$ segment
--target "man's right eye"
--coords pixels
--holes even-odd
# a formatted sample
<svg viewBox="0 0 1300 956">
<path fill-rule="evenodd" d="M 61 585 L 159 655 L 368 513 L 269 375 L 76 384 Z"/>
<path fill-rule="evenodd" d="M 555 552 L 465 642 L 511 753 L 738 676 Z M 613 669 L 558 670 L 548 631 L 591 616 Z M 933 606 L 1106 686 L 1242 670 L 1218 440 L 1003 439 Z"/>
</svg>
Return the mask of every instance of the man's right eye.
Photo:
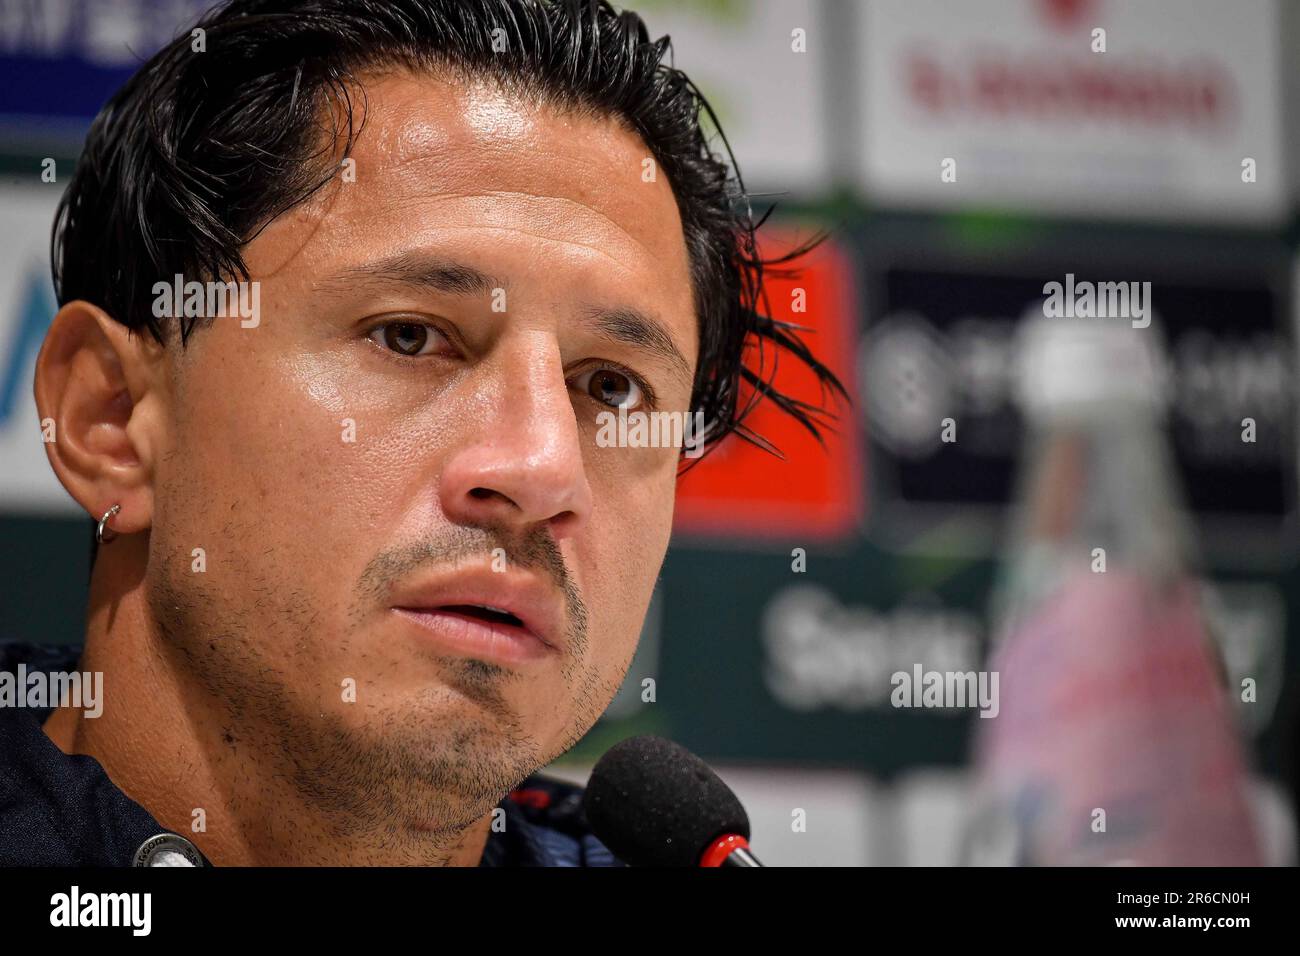
<svg viewBox="0 0 1300 956">
<path fill-rule="evenodd" d="M 409 357 L 416 357 L 433 353 L 445 341 L 442 335 L 436 328 L 420 323 L 407 321 L 386 323 L 371 330 L 367 337 L 377 344 L 397 354 Z"/>
</svg>

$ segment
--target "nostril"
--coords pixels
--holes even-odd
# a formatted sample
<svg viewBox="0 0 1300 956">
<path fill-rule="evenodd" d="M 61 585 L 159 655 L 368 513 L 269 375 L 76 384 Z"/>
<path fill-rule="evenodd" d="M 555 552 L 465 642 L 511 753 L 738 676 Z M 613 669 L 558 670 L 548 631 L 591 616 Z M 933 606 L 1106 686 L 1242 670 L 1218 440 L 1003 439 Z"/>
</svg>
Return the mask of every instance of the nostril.
<svg viewBox="0 0 1300 956">
<path fill-rule="evenodd" d="M 502 492 L 486 487 L 475 487 L 469 491 L 470 498 L 477 502 L 482 502 L 495 503 L 499 502 L 517 507 L 517 503 L 508 495 Z"/>
</svg>

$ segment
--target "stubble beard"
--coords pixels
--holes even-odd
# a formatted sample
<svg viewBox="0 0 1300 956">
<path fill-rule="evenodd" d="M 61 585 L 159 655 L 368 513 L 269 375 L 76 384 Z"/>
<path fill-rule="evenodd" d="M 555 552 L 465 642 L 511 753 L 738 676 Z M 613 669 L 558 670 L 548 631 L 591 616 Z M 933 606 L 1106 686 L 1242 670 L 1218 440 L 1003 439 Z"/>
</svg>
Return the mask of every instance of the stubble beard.
<svg viewBox="0 0 1300 956">
<path fill-rule="evenodd" d="M 245 798 L 238 787 L 228 790 L 237 819 L 274 819 L 284 813 L 268 803 L 295 801 L 307 810 L 318 840 L 336 840 L 392 862 L 440 866 L 462 841 L 467 828 L 490 812 L 513 787 L 576 743 L 609 704 L 593 671 L 583 672 L 569 730 L 558 747 L 545 748 L 529 733 L 502 693 L 504 687 L 524 676 L 489 662 L 452 656 L 436 658 L 442 683 L 366 711 L 363 721 L 344 719 L 344 711 L 319 709 L 302 693 L 303 679 L 285 668 L 286 657 L 266 652 L 320 640 L 319 615 L 303 594 L 277 588 L 278 612 L 259 606 L 256 629 L 203 588 L 198 575 L 186 575 L 181 581 L 159 580 L 150 589 L 150 603 L 167 653 L 214 703 L 224 733 L 211 746 L 234 748 L 238 759 L 256 765 L 253 775 L 269 784 Z M 363 687 L 348 708 L 365 708 Z"/>
</svg>

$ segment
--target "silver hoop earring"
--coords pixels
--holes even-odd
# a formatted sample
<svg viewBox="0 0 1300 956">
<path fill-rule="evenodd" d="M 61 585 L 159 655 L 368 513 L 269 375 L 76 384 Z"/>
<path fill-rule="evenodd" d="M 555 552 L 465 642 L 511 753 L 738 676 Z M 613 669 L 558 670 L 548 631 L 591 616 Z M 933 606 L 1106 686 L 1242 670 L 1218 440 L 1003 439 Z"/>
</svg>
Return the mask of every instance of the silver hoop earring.
<svg viewBox="0 0 1300 956">
<path fill-rule="evenodd" d="M 102 517 L 98 523 L 96 534 L 96 542 L 101 545 L 112 542 L 117 536 L 116 532 L 107 526 L 109 520 L 120 511 L 120 505 L 114 504 Z M 108 536 L 104 535 L 107 529 Z"/>
</svg>

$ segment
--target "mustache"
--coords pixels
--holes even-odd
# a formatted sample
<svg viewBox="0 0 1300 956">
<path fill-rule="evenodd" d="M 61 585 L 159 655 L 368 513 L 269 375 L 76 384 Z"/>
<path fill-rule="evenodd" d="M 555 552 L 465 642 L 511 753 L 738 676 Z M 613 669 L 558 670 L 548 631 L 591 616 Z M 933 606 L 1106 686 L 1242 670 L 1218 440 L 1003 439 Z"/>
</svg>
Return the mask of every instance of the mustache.
<svg viewBox="0 0 1300 956">
<path fill-rule="evenodd" d="M 585 637 L 588 612 L 557 543 L 545 527 L 537 527 L 521 534 L 488 527 L 446 526 L 433 537 L 383 551 L 368 563 L 359 580 L 357 589 L 362 598 L 378 598 L 388 593 L 393 583 L 423 570 L 482 561 L 490 564 L 504 553 L 507 566 L 536 571 L 551 579 L 564 596 L 571 631 L 580 638 Z"/>
</svg>

